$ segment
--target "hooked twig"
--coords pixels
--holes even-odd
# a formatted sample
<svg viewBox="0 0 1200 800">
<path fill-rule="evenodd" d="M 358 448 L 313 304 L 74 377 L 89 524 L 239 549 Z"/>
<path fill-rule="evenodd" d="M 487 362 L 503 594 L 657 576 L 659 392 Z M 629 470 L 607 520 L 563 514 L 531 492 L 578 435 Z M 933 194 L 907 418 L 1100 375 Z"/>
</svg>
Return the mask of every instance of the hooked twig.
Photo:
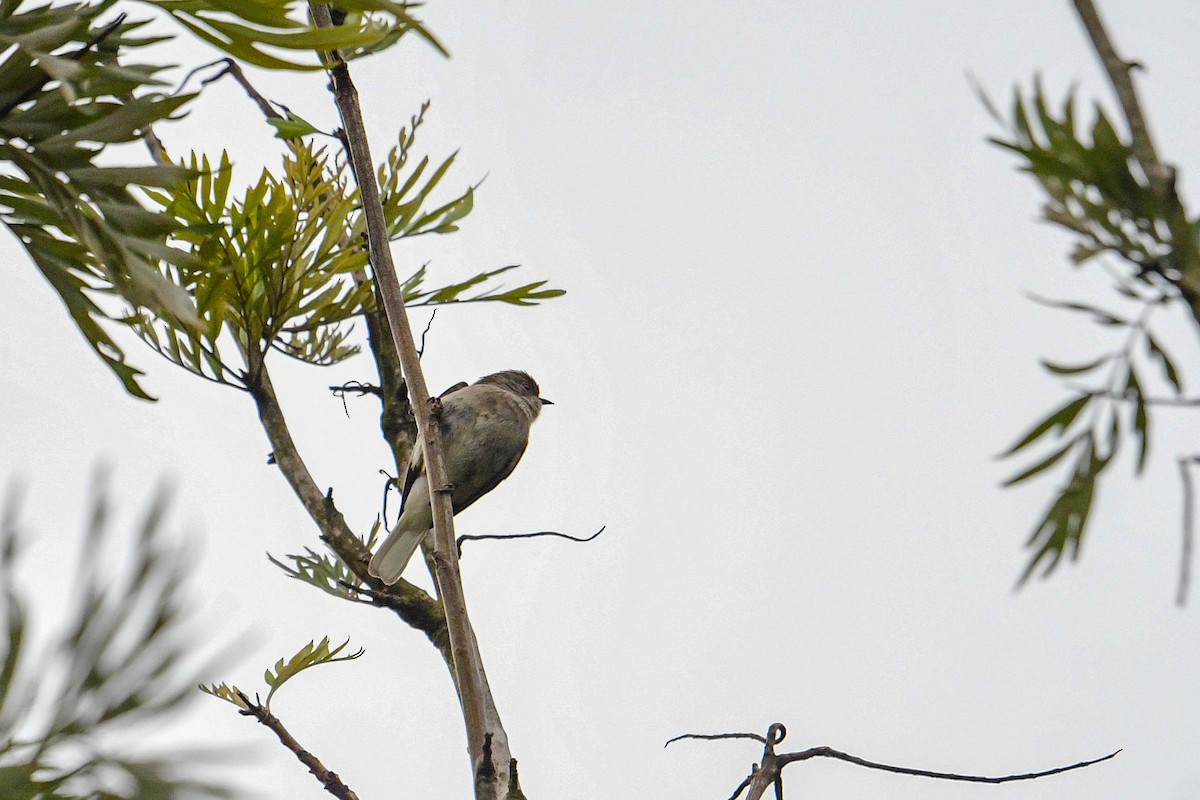
<svg viewBox="0 0 1200 800">
<path fill-rule="evenodd" d="M 360 396 L 371 395 L 382 396 L 382 392 L 381 388 L 372 384 L 355 381 L 350 381 L 341 385 L 337 385 L 329 386 L 328 388 L 334 396 L 342 400 L 344 412 L 347 418 L 349 418 L 348 406 L 346 402 L 346 397 L 347 393 L 354 393 Z"/>
<path fill-rule="evenodd" d="M 387 528 L 387 506 L 389 494 L 394 487 L 398 489 L 399 483 L 399 479 L 390 475 L 385 469 L 379 469 L 378 472 L 387 478 L 384 487 L 383 493 L 381 517 L 383 525 Z"/>
<path fill-rule="evenodd" d="M 495 540 L 522 539 L 546 536 L 564 538 L 571 541 L 583 543 L 596 539 L 607 527 L 603 526 L 589 537 L 577 537 L 554 531 L 544 531 L 514 534 L 497 534 L 463 535 L 456 538 L 456 547 L 461 557 L 462 551 L 462 542 L 470 540 Z"/>
</svg>

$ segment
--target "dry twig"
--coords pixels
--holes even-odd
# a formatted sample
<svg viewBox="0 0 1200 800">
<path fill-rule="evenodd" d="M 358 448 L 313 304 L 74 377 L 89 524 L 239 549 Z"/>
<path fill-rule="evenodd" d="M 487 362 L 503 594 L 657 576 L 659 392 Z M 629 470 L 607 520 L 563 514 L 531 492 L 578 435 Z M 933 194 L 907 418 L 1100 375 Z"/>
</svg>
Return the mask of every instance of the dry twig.
<svg viewBox="0 0 1200 800">
<path fill-rule="evenodd" d="M 736 789 L 729 800 L 733 800 L 749 789 L 747 800 L 759 800 L 768 787 L 774 786 L 776 797 L 783 800 L 783 767 L 791 763 L 822 757 L 833 758 L 865 767 L 894 773 L 954 781 L 997 784 L 1045 777 L 1093 765 L 1114 758 L 1120 750 L 1101 757 L 1043 771 L 997 776 L 986 776 L 936 771 L 892 765 L 871 761 L 825 746 L 815 747 L 793 753 L 777 754 L 774 749 L 786 736 L 786 727 L 780 723 L 774 723 L 769 728 L 766 737 L 751 733 L 683 734 L 668 741 L 665 746 L 683 739 L 717 740 L 722 739 L 753 739 L 763 743 L 764 748 L 760 763 L 753 765 L 750 774 Z"/>
</svg>

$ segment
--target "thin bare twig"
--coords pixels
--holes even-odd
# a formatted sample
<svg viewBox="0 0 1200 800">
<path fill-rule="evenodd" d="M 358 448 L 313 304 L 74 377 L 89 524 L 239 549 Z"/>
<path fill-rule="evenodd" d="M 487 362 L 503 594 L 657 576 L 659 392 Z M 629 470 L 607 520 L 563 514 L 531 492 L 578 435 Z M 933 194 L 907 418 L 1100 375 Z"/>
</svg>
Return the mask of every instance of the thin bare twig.
<svg viewBox="0 0 1200 800">
<path fill-rule="evenodd" d="M 736 787 L 728 800 L 735 800 L 749 787 L 755 776 L 755 771 L 752 767 L 751 773 Z"/>
<path fill-rule="evenodd" d="M 282 744 L 294 753 L 300 762 L 306 766 L 328 792 L 341 800 L 359 800 L 355 792 L 344 783 L 337 774 L 325 767 L 319 759 L 301 746 L 297 740 L 290 734 L 280 720 L 267 709 L 256 702 L 251 702 L 244 693 L 238 692 L 239 697 L 245 705 L 245 709 L 239 713 L 252 717 L 276 734 Z"/>
<path fill-rule="evenodd" d="M 201 86 L 207 86 L 228 75 L 234 79 L 267 119 L 283 118 L 275 106 L 252 85 L 237 62 L 231 58 L 222 58 L 197 67 L 187 73 L 176 91 L 178 93 L 195 75 L 204 70 L 221 65 L 218 71 L 200 81 Z"/>
<path fill-rule="evenodd" d="M 731 733 L 705 734 L 682 734 L 667 740 L 664 745 L 664 749 L 671 744 L 685 739 L 708 740 L 739 739 L 751 739 L 766 745 L 767 739 L 761 735 L 755 733 L 741 732 L 733 732 Z"/>
<path fill-rule="evenodd" d="M 1180 457 L 1177 462 L 1180 471 L 1183 495 L 1182 534 L 1182 550 L 1180 564 L 1180 574 L 1176 600 L 1176 605 L 1182 607 L 1186 605 L 1190 584 L 1190 579 L 1194 531 L 1194 489 L 1189 468 L 1190 463 L 1197 459 L 1193 457 Z"/>
<path fill-rule="evenodd" d="M 418 357 L 423 358 L 425 352 L 426 340 L 426 336 L 430 331 L 438 310 L 436 307 L 432 312 L 426 325 L 421 335 L 420 341 L 420 345 L 418 349 Z"/>
<path fill-rule="evenodd" d="M 798 761 L 819 757 L 833 758 L 869 768 L 893 773 L 925 777 L 944 780 L 995 784 L 1040 778 L 1086 767 L 1112 759 L 1122 751 L 1120 749 L 1101 757 L 1042 771 L 998 776 L 985 776 L 934 771 L 886 764 L 871 761 L 839 751 L 829 747 L 815 747 L 807 750 L 778 756 L 781 766 Z"/>
<path fill-rule="evenodd" d="M 464 541 L 523 539 L 547 536 L 563 538 L 571 541 L 583 543 L 589 542 L 595 539 L 607 528 L 603 525 L 598 531 L 587 537 L 577 537 L 554 531 L 544 531 L 515 534 L 495 534 L 461 535 L 456 539 L 456 545 L 460 558 L 462 553 L 462 545 Z"/>
</svg>

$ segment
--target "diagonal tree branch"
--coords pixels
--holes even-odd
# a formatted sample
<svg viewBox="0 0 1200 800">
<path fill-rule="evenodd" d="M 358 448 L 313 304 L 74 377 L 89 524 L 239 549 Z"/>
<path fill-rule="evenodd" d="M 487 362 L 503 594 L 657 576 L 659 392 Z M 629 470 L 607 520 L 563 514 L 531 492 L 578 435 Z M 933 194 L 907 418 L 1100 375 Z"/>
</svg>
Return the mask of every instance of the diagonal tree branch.
<svg viewBox="0 0 1200 800">
<path fill-rule="evenodd" d="M 1176 266 L 1182 276 L 1179 285 L 1189 303 L 1194 317 L 1200 322 L 1200 250 L 1175 185 L 1175 171 L 1161 160 L 1149 130 L 1132 77 L 1132 72 L 1138 65 L 1123 58 L 1119 55 L 1092 0 L 1073 0 L 1074 7 L 1107 74 L 1122 107 L 1131 136 L 1131 149 L 1152 187 L 1165 204 L 1167 225 L 1170 231 Z"/>
<path fill-rule="evenodd" d="M 313 521 L 321 531 L 321 538 L 328 543 L 357 576 L 369 585 L 376 594 L 388 597 L 387 607 L 393 609 L 407 624 L 420 630 L 441 650 L 450 650 L 443 612 L 439 603 L 420 588 L 402 580 L 390 587 L 369 575 L 367 567 L 371 555 L 362 542 L 350 529 L 330 494 L 323 493 L 315 482 L 294 443 L 262 357 L 250 353 L 246 380 L 248 390 L 255 402 L 261 423 L 273 449 L 274 460 Z"/>
<path fill-rule="evenodd" d="M 276 734 L 282 744 L 296 755 L 299 761 L 304 764 L 330 794 L 342 800 L 359 800 L 358 796 L 340 778 L 337 774 L 330 770 L 315 756 L 300 745 L 278 718 L 264 706 L 250 701 L 246 695 L 239 692 L 238 695 L 244 705 L 244 709 L 240 713 L 253 718 Z"/>
<path fill-rule="evenodd" d="M 454 544 L 454 530 L 439 420 L 441 403 L 430 395 L 425 382 L 416 345 L 405 307 L 403 293 L 392 261 L 388 233 L 358 97 L 347 63 L 338 51 L 326 54 L 332 89 L 343 124 L 346 147 L 358 187 L 367 229 L 370 258 L 376 283 L 408 389 L 416 424 L 423 443 L 426 473 L 430 486 L 433 517 L 435 575 L 445 614 L 456 679 L 466 728 L 477 800 L 490 800 L 498 795 L 498 787 L 508 785 L 510 754 L 500 720 L 488 716 L 490 695 L 475 637 L 469 621 Z M 334 25 L 328 4 L 310 0 L 309 8 L 317 27 L 328 28 Z M 494 776 L 492 781 L 478 780 L 483 775 Z"/>
</svg>

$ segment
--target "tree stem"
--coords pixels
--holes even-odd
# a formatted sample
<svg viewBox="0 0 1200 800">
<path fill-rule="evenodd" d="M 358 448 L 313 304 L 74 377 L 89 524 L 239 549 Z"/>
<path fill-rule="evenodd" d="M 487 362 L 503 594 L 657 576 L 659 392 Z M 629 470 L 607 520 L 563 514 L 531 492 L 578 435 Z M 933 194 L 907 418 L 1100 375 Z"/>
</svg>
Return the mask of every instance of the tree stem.
<svg viewBox="0 0 1200 800">
<path fill-rule="evenodd" d="M 454 541 L 453 515 L 450 499 L 439 420 L 440 404 L 428 391 L 391 254 L 389 238 L 357 92 L 344 59 L 337 51 L 327 54 L 332 89 L 342 121 L 349 161 L 357 182 L 366 224 L 371 264 L 409 392 L 411 404 L 423 446 L 426 473 L 430 488 L 433 519 L 435 575 L 446 618 L 455 675 L 463 712 L 474 777 L 489 773 L 496 778 L 488 781 L 474 780 L 476 800 L 491 800 L 497 795 L 496 787 L 507 785 L 509 752 L 497 752 L 499 744 L 507 742 L 502 730 L 489 730 L 498 726 L 498 719 L 488 720 L 489 692 L 465 602 Z M 318 27 L 334 26 L 328 5 L 311 0 L 309 6 Z M 490 755 L 497 763 L 485 765 L 485 742 L 490 742 Z"/>
</svg>

